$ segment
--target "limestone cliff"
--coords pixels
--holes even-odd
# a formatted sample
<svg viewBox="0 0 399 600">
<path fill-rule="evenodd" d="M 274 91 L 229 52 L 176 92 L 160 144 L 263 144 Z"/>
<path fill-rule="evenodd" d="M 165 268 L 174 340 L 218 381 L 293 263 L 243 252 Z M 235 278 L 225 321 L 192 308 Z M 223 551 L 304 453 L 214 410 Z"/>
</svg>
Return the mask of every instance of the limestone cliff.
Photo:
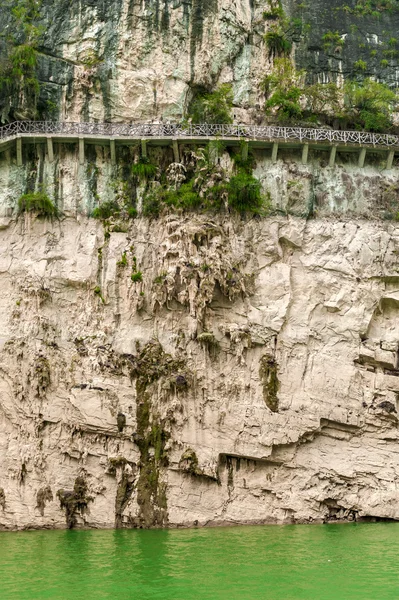
<svg viewBox="0 0 399 600">
<path fill-rule="evenodd" d="M 158 222 L 137 219 L 127 232 L 114 232 L 105 240 L 102 225 L 83 217 L 50 223 L 26 216 L 1 230 L 1 349 L 0 360 L 1 452 L 0 479 L 2 489 L 0 519 L 2 528 L 61 527 L 67 522 L 99 527 L 266 522 L 305 522 L 338 516 L 399 518 L 396 485 L 399 466 L 397 456 L 398 333 L 399 229 L 390 223 L 274 218 L 244 222 L 236 218 L 179 217 L 171 215 Z"/>
<path fill-rule="evenodd" d="M 357 148 L 339 148 L 334 166 L 329 166 L 329 148 L 310 148 L 307 164 L 300 164 L 298 150 L 281 146 L 275 163 L 268 149 L 251 146 L 250 169 L 259 180 L 268 205 L 267 216 L 238 215 L 221 202 L 219 211 L 201 212 L 165 209 L 157 216 L 143 217 L 143 196 L 161 188 L 174 160 L 172 148 L 148 144 L 148 158 L 158 176 L 151 184 L 131 175 L 139 160 L 140 147 L 117 145 L 115 165 L 111 163 L 109 147 L 86 144 L 83 164 L 79 164 L 77 145 L 54 141 L 54 160 L 50 160 L 44 144 L 24 144 L 24 165 L 18 167 L 13 147 L 0 153 L 0 528 L 185 526 L 228 523 L 301 522 L 378 518 L 397 519 L 399 348 L 399 246 L 397 169 L 386 170 L 386 153 L 369 148 L 365 168 L 358 167 Z M 235 120 L 252 121 L 259 118 L 260 80 L 271 67 L 264 40 L 270 3 L 254 0 L 121 0 L 72 2 L 43 0 L 37 24 L 40 90 L 38 104 L 42 117 L 71 120 L 142 121 L 155 118 L 180 119 L 194 92 L 225 82 L 233 84 Z M 309 74 L 323 80 L 352 72 L 353 39 L 337 51 L 305 41 L 323 37 L 328 23 L 293 42 L 298 66 L 309 65 Z M 45 190 L 56 205 L 58 216 L 48 220 L 17 211 L 20 195 Z M 0 87 L 1 120 L 29 117 L 19 96 L 7 96 Z M 231 178 L 236 148 L 219 148 L 211 177 Z M 91 218 L 94 209 L 109 201 L 118 211 L 102 221 Z M 181 170 L 187 173 L 196 151 L 180 144 Z M 285 9 L 293 18 L 300 9 L 314 25 L 313 7 L 286 4 Z M 7 30 L 15 27 L 7 2 L 0 5 L 0 21 Z M 394 81 L 396 55 L 391 41 L 387 82 Z M 370 17 L 347 14 L 344 25 L 353 36 L 352 20 Z"/>
<path fill-rule="evenodd" d="M 184 116 L 190 101 L 198 91 L 211 90 L 221 83 L 229 83 L 233 85 L 235 117 L 238 121 L 250 122 L 263 117 L 264 96 L 260 83 L 272 67 L 273 59 L 263 36 L 275 25 L 271 12 L 281 3 L 277 0 L 57 0 L 7 0 L 0 5 L 2 32 L 0 39 L 0 56 L 5 57 L 7 41 L 22 45 L 35 39 L 35 73 L 39 86 L 37 102 L 38 115 L 41 119 L 120 121 L 143 121 L 160 118 L 178 120 Z M 347 78 L 357 79 L 371 76 L 396 88 L 399 57 L 397 0 L 368 0 L 298 2 L 283 0 L 283 12 L 290 20 L 285 29 L 293 45 L 291 54 L 299 68 L 306 68 L 308 82 L 342 81 Z M 0 122 L 32 117 L 24 94 L 4 85 L 0 60 Z M 23 57 L 14 74 L 14 80 L 26 66 Z"/>
</svg>

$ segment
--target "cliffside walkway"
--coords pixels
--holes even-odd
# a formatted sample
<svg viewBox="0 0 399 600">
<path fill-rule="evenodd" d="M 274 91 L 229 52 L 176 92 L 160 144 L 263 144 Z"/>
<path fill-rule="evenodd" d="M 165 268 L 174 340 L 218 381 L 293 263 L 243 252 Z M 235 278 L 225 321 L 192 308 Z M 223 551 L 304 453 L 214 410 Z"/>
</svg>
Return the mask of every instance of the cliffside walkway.
<svg viewBox="0 0 399 600">
<path fill-rule="evenodd" d="M 147 156 L 147 145 L 172 145 L 175 161 L 179 161 L 179 143 L 196 144 L 218 139 L 229 145 L 237 145 L 243 142 L 241 150 L 245 158 L 249 147 L 271 148 L 271 158 L 274 163 L 277 159 L 279 148 L 300 148 L 302 152 L 302 163 L 307 164 L 309 148 L 321 151 L 329 151 L 328 166 L 334 166 L 337 152 L 358 152 L 358 167 L 363 168 L 367 152 L 386 152 L 386 169 L 392 169 L 395 153 L 399 154 L 399 136 L 387 134 L 294 127 L 212 124 L 187 125 L 155 123 L 137 124 L 56 122 L 17 121 L 0 128 L 0 152 L 12 148 L 15 141 L 17 163 L 20 167 L 23 163 L 22 143 L 46 143 L 49 162 L 54 160 L 54 143 L 77 143 L 79 147 L 79 162 L 84 164 L 84 144 L 92 144 L 110 146 L 111 163 L 116 164 L 116 145 L 141 145 L 142 156 Z"/>
</svg>

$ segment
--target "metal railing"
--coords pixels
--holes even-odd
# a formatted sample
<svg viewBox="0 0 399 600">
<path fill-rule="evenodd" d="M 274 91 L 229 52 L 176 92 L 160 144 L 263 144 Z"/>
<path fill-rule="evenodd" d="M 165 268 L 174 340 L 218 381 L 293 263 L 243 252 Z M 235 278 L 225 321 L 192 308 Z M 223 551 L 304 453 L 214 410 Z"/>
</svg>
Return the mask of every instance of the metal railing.
<svg viewBox="0 0 399 600">
<path fill-rule="evenodd" d="M 360 146 L 399 147 L 399 136 L 388 134 L 369 133 L 360 131 L 347 131 L 292 127 L 245 125 L 207 124 L 190 125 L 157 123 L 137 124 L 96 123 L 55 122 L 47 121 L 19 121 L 0 127 L 0 141 L 18 135 L 36 135 L 34 134 L 77 136 L 92 135 L 112 137 L 141 138 L 155 138 L 174 137 L 178 138 L 217 137 L 241 138 L 264 141 L 328 142 L 330 144 L 355 144 Z"/>
</svg>

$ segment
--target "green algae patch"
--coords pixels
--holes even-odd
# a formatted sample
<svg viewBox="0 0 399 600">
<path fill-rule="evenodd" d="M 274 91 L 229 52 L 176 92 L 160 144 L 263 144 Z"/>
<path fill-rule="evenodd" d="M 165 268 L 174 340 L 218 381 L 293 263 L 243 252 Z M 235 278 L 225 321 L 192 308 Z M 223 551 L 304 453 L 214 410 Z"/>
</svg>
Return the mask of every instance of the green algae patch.
<svg viewBox="0 0 399 600">
<path fill-rule="evenodd" d="M 74 487 L 73 491 L 66 491 L 62 489 L 58 490 L 57 495 L 60 502 L 61 509 L 65 509 L 66 522 L 68 529 L 73 529 L 77 523 L 77 513 L 84 514 L 87 509 L 88 503 L 94 499 L 88 495 L 87 484 L 84 478 L 80 476 L 75 479 Z"/>
<path fill-rule="evenodd" d="M 39 510 L 42 517 L 44 516 L 44 510 L 47 502 L 49 502 L 53 501 L 53 494 L 51 489 L 50 486 L 46 486 L 46 487 L 39 489 L 36 496 L 37 502 L 36 508 Z"/>
<path fill-rule="evenodd" d="M 169 424 L 166 419 L 159 415 L 153 401 L 155 393 L 155 384 L 177 379 L 185 368 L 184 360 L 176 359 L 166 353 L 159 342 L 150 342 L 145 346 L 136 359 L 136 363 L 132 372 L 132 377 L 136 379 L 137 407 L 136 411 L 137 431 L 134 435 L 134 440 L 140 450 L 139 476 L 137 486 L 137 502 L 139 506 L 139 515 L 134 521 L 134 526 L 147 528 L 164 526 L 168 523 L 166 484 L 162 479 L 162 473 L 169 463 L 166 445 L 170 437 Z M 166 393 L 170 393 L 171 386 L 166 385 Z"/>
<path fill-rule="evenodd" d="M 126 468 L 127 461 L 123 463 L 121 467 L 122 471 L 121 477 L 118 484 L 116 496 L 115 501 L 115 528 L 119 529 L 123 527 L 123 512 L 127 505 L 131 497 L 134 490 L 134 479 L 131 474 Z"/>
<path fill-rule="evenodd" d="M 198 458 L 194 450 L 189 447 L 182 455 L 179 462 L 179 468 L 184 471 L 193 475 L 201 475 L 202 473 L 199 468 Z"/>
<path fill-rule="evenodd" d="M 273 357 L 269 355 L 266 355 L 261 358 L 259 372 L 263 387 L 263 394 L 265 402 L 269 409 L 273 412 L 278 412 L 279 403 L 278 398 L 278 393 L 280 384 L 277 373 L 278 366 L 277 363 Z"/>
</svg>

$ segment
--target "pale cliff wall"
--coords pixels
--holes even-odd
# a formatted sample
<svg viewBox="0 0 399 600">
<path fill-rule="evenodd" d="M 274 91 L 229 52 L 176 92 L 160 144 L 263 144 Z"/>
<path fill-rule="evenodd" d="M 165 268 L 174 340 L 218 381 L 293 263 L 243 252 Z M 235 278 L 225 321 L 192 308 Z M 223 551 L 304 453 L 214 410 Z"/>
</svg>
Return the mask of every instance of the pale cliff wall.
<svg viewBox="0 0 399 600">
<path fill-rule="evenodd" d="M 101 224 L 82 216 L 51 223 L 28 217 L 5 223 L 0 233 L 0 363 L 1 465 L 0 523 L 2 528 L 66 526 L 60 497 L 77 509 L 76 523 L 99 527 L 265 522 L 321 521 L 341 509 L 340 517 L 369 516 L 399 518 L 397 499 L 398 455 L 397 400 L 399 381 L 397 366 L 399 291 L 399 228 L 390 222 L 306 220 L 282 217 L 244 222 L 237 218 L 165 217 L 157 223 L 138 218 L 125 233 L 112 233 L 107 241 Z M 126 427 L 118 434 L 117 412 L 126 415 Z M 142 272 L 142 283 L 130 280 L 133 270 Z M 127 265 L 118 264 L 125 251 Z"/>
<path fill-rule="evenodd" d="M 37 76 L 40 86 L 38 106 L 40 118 L 70 120 L 142 121 L 157 118 L 180 120 L 195 91 L 206 89 L 211 90 L 220 83 L 232 83 L 236 121 L 251 121 L 264 118 L 263 111 L 264 98 L 259 84 L 272 67 L 272 58 L 263 36 L 276 23 L 263 15 L 279 4 L 274 0 L 89 0 L 40 0 L 39 17 L 33 20 L 39 32 Z M 342 81 L 346 79 L 360 80 L 370 76 L 395 88 L 398 84 L 399 45 L 397 37 L 399 15 L 394 2 L 383 7 L 374 0 L 319 0 L 312 2 L 297 2 L 284 0 L 282 4 L 287 17 L 294 19 L 285 29 L 293 44 L 292 55 L 298 67 L 306 69 L 308 82 Z M 9 7 L 28 4 L 25 0 L 11 0 L 0 4 L 0 21 L 4 35 L 0 40 L 0 55 L 5 52 L 4 40 L 11 35 L 17 44 L 24 42 L 23 25 L 12 17 Z M 6 98 L 5 90 L 0 86 L 0 122 L 31 117 L 18 93 Z M 326 34 L 338 34 L 343 44 L 326 44 L 324 38 Z"/>
<path fill-rule="evenodd" d="M 132 181 L 131 165 L 138 158 L 138 149 L 117 148 L 117 166 L 111 166 L 108 148 L 86 146 L 85 164 L 80 166 L 75 145 L 55 145 L 55 162 L 50 164 L 41 144 L 24 147 L 24 166 L 17 168 L 14 149 L 0 154 L 0 528 L 85 526 L 102 527 L 284 522 L 375 517 L 399 519 L 397 499 L 398 458 L 397 397 L 398 392 L 399 230 L 396 222 L 399 200 L 396 171 L 383 170 L 386 157 L 368 152 L 365 169 L 357 168 L 357 153 L 338 154 L 335 168 L 328 167 L 328 153 L 310 151 L 309 165 L 299 164 L 299 151 L 279 150 L 279 160 L 273 165 L 269 150 L 254 150 L 254 172 L 276 212 L 267 218 L 240 218 L 231 214 L 165 215 L 158 219 L 112 220 L 106 226 L 88 216 L 99 203 L 115 199 L 139 208 L 143 189 Z M 261 116 L 259 80 L 271 68 L 262 35 L 269 25 L 261 15 L 270 3 L 247 0 L 179 1 L 138 0 L 66 2 L 43 1 L 39 64 L 40 100 L 45 116 L 74 120 L 117 120 L 179 119 L 196 86 L 210 88 L 222 82 L 233 82 L 236 120 L 252 121 Z M 302 7 L 314 27 L 294 48 L 298 62 L 322 81 L 351 73 L 355 40 L 351 17 L 342 21 L 349 32 L 340 56 L 324 56 L 320 40 L 327 27 L 337 28 L 337 13 L 317 31 L 314 6 Z M 60 210 L 60 220 L 46 221 L 17 213 L 17 200 L 24 192 L 45 189 Z M 173 151 L 149 147 L 149 158 L 164 169 L 173 161 Z M 25 116 L 15 107 L 3 104 L 2 119 Z M 232 170 L 232 158 L 226 152 L 220 157 L 228 177 Z M 396 58 L 391 55 L 387 81 L 394 82 Z M 368 20 L 359 43 L 375 30 Z M 369 63 L 374 73 L 381 48 L 375 53 Z M 389 34 L 386 14 L 378 26 Z M 5 7 L 0 5 L 0 22 L 6 23 Z"/>
<path fill-rule="evenodd" d="M 37 25 L 42 28 L 39 50 L 40 109 L 45 116 L 67 120 L 79 120 L 145 121 L 152 118 L 181 119 L 194 90 L 227 82 L 233 84 L 238 119 L 250 118 L 259 99 L 259 81 L 270 63 L 263 39 L 265 24 L 262 14 L 269 4 L 265 1 L 241 0 L 109 0 L 101 2 L 66 0 L 57 1 L 43 0 Z M 5 30 L 17 27 L 11 19 L 8 5 L 0 6 L 0 22 L 11 24 Z M 23 118 L 18 105 L 18 98 L 13 98 L 10 107 L 4 108 L 2 118 L 6 119 L 10 111 L 18 118 Z"/>
</svg>

